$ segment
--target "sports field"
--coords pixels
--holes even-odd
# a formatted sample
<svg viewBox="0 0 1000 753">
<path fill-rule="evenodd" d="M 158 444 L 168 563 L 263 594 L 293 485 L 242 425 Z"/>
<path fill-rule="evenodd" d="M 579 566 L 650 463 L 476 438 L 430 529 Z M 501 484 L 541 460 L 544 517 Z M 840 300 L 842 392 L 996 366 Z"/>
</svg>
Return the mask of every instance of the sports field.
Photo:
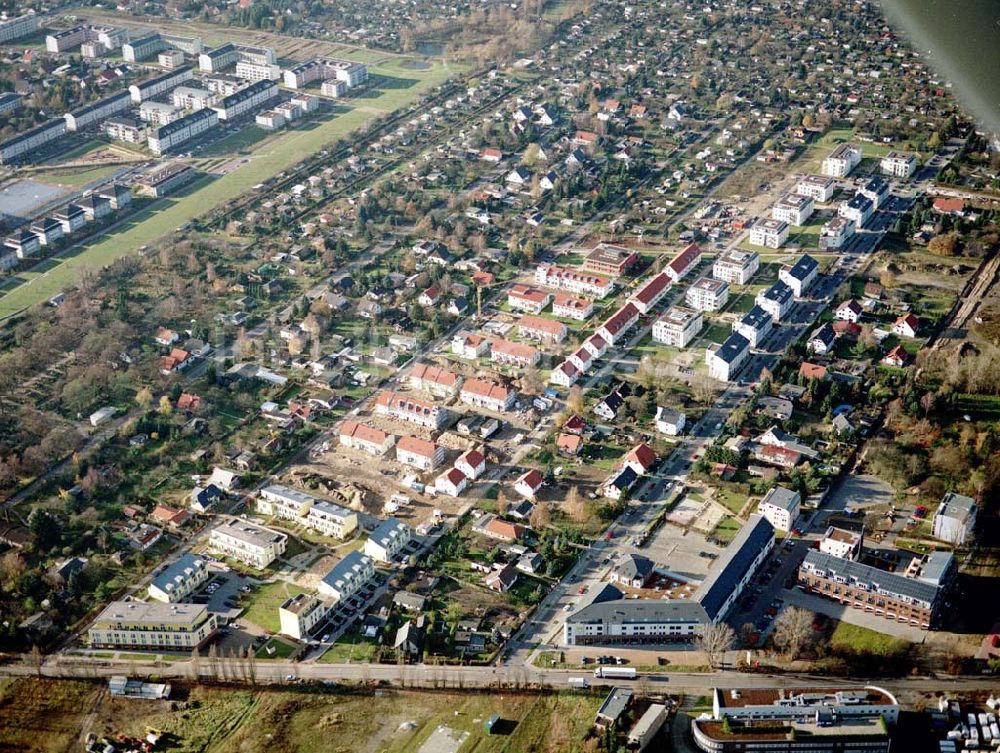
<svg viewBox="0 0 1000 753">
<path fill-rule="evenodd" d="M 47 300 L 78 279 L 82 270 L 100 268 L 147 245 L 151 245 L 180 227 L 300 161 L 308 155 L 364 126 L 369 120 L 407 105 L 429 90 L 441 84 L 456 72 L 454 66 L 446 67 L 439 61 L 428 61 L 427 69 L 415 70 L 406 66 L 406 58 L 386 60 L 382 65 L 369 68 L 376 83 L 387 83 L 375 97 L 344 101 L 351 109 L 300 130 L 289 131 L 262 144 L 258 151 L 254 151 L 247 162 L 231 172 L 177 198 L 161 202 L 131 218 L 125 229 L 96 239 L 80 249 L 74 248 L 53 267 L 40 275 L 24 275 L 26 282 L 8 291 L 0 300 L 0 318 L 6 318 L 34 304 Z"/>
</svg>

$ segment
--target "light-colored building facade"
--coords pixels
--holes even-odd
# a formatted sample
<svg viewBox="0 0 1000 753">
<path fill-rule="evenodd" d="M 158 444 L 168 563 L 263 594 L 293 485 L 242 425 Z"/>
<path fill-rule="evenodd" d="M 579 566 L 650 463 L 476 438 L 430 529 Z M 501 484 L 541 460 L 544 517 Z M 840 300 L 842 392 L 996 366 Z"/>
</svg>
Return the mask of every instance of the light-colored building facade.
<svg viewBox="0 0 1000 753">
<path fill-rule="evenodd" d="M 391 516 L 378 525 L 366 540 L 364 546 L 364 553 L 376 561 L 383 563 L 389 563 L 399 559 L 401 554 L 413 539 L 413 530 L 406 524 Z"/>
<path fill-rule="evenodd" d="M 802 226 L 814 212 L 815 207 L 814 200 L 810 197 L 796 193 L 783 196 L 772 208 L 772 219 L 785 222 L 794 226 Z"/>
<path fill-rule="evenodd" d="M 909 179 L 915 173 L 917 166 L 917 160 L 916 155 L 896 152 L 890 152 L 880 159 L 880 169 L 883 174 L 899 179 Z"/>
<path fill-rule="evenodd" d="M 98 616 L 87 631 L 91 648 L 156 649 L 183 652 L 188 652 L 206 643 L 214 634 L 217 628 L 216 616 L 207 609 L 206 605 L 196 604 L 126 601 L 115 601 L 108 605 Z"/>
<path fill-rule="evenodd" d="M 322 578 L 317 587 L 320 594 L 342 602 L 347 600 L 354 596 L 375 579 L 375 570 L 374 563 L 371 557 L 357 550 L 349 553 Z"/>
<path fill-rule="evenodd" d="M 272 484 L 261 489 L 256 502 L 257 511 L 261 514 L 296 523 L 324 535 L 343 540 L 358 528 L 358 516 L 354 511 L 323 499 L 317 498 L 293 488 L 279 484 Z"/>
<path fill-rule="evenodd" d="M 954 493 L 948 493 L 944 497 L 934 516 L 932 523 L 932 533 L 935 538 L 958 546 L 962 546 L 970 543 L 973 537 L 978 511 L 978 506 L 972 498 Z"/>
<path fill-rule="evenodd" d="M 821 171 L 823 175 L 835 178 L 845 178 L 860 164 L 862 157 L 862 150 L 855 145 L 848 143 L 844 143 L 837 146 L 829 156 L 822 161 Z"/>
<path fill-rule="evenodd" d="M 279 615 L 280 633 L 297 640 L 305 640 L 316 626 L 320 624 L 329 612 L 332 602 L 325 602 L 315 596 L 299 593 L 283 602 L 279 608 Z"/>
<path fill-rule="evenodd" d="M 691 308 L 701 311 L 719 311 L 729 300 L 729 285 L 725 281 L 705 277 L 700 279 L 691 285 L 686 292 L 685 298 L 686 302 Z"/>
<path fill-rule="evenodd" d="M 731 285 L 746 285 L 759 270 L 760 256 L 757 252 L 737 249 L 729 249 L 714 260 L 712 276 L 716 279 L 723 281 Z"/>
<path fill-rule="evenodd" d="M 790 533 L 799 516 L 801 507 L 801 498 L 798 493 L 780 486 L 776 486 L 769 490 L 759 504 L 757 512 L 770 522 L 775 529 Z"/>
<path fill-rule="evenodd" d="M 754 245 L 775 249 L 780 248 L 788 238 L 790 225 L 786 222 L 769 218 L 759 220 L 750 228 L 749 242 Z"/>
<path fill-rule="evenodd" d="M 750 344 L 748 340 L 738 333 L 734 332 L 722 345 L 714 344 L 706 348 L 706 362 L 708 366 L 710 376 L 721 381 L 730 381 L 748 359 L 750 354 Z"/>
<path fill-rule="evenodd" d="M 160 602 L 169 603 L 181 602 L 188 598 L 191 594 L 207 582 L 210 576 L 207 561 L 193 554 L 188 553 L 183 555 L 174 562 L 166 566 L 152 581 L 148 587 L 149 597 Z"/>
<path fill-rule="evenodd" d="M 285 552 L 288 537 L 284 534 L 240 520 L 232 519 L 223 522 L 211 530 L 208 547 L 215 552 L 232 558 L 258 569 L 264 569 Z"/>
<path fill-rule="evenodd" d="M 758 305 L 756 305 L 740 319 L 733 323 L 733 331 L 738 333 L 747 339 L 752 348 L 760 347 L 761 344 L 773 330 L 774 320 L 772 315 Z"/>
<path fill-rule="evenodd" d="M 683 348 L 690 344 L 702 329 L 704 320 L 702 312 L 694 309 L 677 306 L 673 306 L 663 316 L 655 321 L 652 328 L 652 337 L 655 342 L 679 348 Z"/>
<path fill-rule="evenodd" d="M 836 187 L 836 182 L 833 178 L 826 176 L 809 175 L 798 182 L 796 186 L 796 193 L 812 198 L 815 202 L 822 203 L 826 203 L 832 198 Z"/>
</svg>

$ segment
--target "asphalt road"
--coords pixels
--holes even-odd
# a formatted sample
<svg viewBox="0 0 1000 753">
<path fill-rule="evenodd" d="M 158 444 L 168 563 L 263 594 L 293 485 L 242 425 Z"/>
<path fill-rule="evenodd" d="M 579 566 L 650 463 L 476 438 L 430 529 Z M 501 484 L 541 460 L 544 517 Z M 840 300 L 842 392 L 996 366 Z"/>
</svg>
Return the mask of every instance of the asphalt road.
<svg viewBox="0 0 1000 753">
<path fill-rule="evenodd" d="M 29 676 L 91 678 L 123 674 L 135 677 L 154 676 L 161 679 L 218 680 L 244 684 L 292 684 L 300 682 L 373 682 L 410 687 L 507 687 L 566 687 L 568 678 L 585 674 L 579 670 L 555 670 L 526 667 L 452 667 L 425 665 L 335 664 L 300 664 L 284 661 L 199 660 L 155 663 L 151 662 L 74 659 L 49 658 L 39 668 L 25 663 L 0 665 L 0 676 Z M 650 673 L 641 675 L 651 683 L 668 685 L 670 691 L 703 694 L 716 686 L 752 688 L 836 687 L 844 685 L 844 680 L 803 674 L 779 675 L 719 671 L 710 673 Z M 857 677 L 852 682 L 871 682 L 894 692 L 963 692 L 992 690 L 997 683 L 991 678 L 972 678 L 949 679 L 927 677 L 891 679 Z M 622 680 L 596 679 L 590 671 L 588 678 L 592 686 L 622 685 Z"/>
</svg>

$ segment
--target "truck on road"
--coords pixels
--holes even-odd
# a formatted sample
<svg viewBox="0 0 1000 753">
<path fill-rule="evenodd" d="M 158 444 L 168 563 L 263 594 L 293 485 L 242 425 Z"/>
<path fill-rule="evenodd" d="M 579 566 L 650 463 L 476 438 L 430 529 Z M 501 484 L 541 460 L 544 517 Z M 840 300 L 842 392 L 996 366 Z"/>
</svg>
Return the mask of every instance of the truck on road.
<svg viewBox="0 0 1000 753">
<path fill-rule="evenodd" d="M 569 687 L 578 688 L 583 688 L 585 689 L 589 687 L 589 683 L 586 677 L 568 677 L 568 683 Z"/>
<path fill-rule="evenodd" d="M 615 679 L 635 679 L 637 675 L 637 670 L 633 667 L 614 667 L 600 666 L 593 671 L 596 678 Z"/>
</svg>

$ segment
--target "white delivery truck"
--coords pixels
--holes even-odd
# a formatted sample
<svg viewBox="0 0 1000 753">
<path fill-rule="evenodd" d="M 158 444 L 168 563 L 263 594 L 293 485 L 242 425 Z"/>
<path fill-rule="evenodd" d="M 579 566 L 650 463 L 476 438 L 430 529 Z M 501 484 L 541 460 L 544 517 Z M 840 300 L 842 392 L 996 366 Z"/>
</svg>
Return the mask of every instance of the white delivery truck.
<svg viewBox="0 0 1000 753">
<path fill-rule="evenodd" d="M 636 669 L 632 667 L 614 667 L 600 666 L 593 671 L 596 678 L 613 679 L 635 679 L 637 675 Z"/>
<path fill-rule="evenodd" d="M 578 688 L 583 688 L 585 689 L 589 687 L 589 683 L 586 677 L 568 677 L 568 683 L 569 687 Z"/>
</svg>

